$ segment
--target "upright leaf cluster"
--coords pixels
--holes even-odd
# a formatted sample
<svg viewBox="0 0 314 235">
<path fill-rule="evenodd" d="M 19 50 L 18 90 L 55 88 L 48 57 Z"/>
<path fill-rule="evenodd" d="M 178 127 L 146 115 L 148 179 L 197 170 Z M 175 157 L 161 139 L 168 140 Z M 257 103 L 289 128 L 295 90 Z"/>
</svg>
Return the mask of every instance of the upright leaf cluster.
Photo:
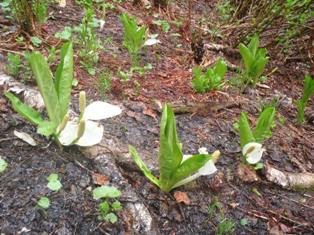
<svg viewBox="0 0 314 235">
<path fill-rule="evenodd" d="M 126 15 L 125 13 L 120 15 L 120 21 L 122 22 L 124 30 L 124 34 L 123 45 L 128 51 L 135 66 L 136 64 L 137 66 L 138 58 L 138 54 L 144 45 L 146 38 L 146 30 L 147 30 L 145 26 L 138 26 L 138 25 L 135 18 L 131 17 L 127 14 Z"/>
<path fill-rule="evenodd" d="M 265 140 L 271 137 L 272 135 L 271 129 L 274 127 L 274 120 L 276 112 L 276 109 L 273 107 L 266 107 L 262 112 L 259 117 L 257 121 L 256 126 L 253 130 L 251 127 L 247 116 L 247 113 L 243 112 L 241 112 L 240 117 L 240 119 L 238 123 L 238 128 L 240 136 L 240 144 L 242 148 L 247 144 L 252 142 L 256 142 L 261 143 Z"/>
<path fill-rule="evenodd" d="M 199 154 L 193 155 L 188 158 L 184 160 L 183 158 L 182 147 L 177 136 L 176 125 L 173 111 L 170 106 L 165 105 L 163 110 L 160 127 L 160 142 L 159 157 L 160 175 L 158 179 L 154 176 L 145 164 L 140 158 L 137 152 L 133 146 L 129 146 L 130 153 L 135 162 L 149 180 L 161 188 L 162 191 L 168 192 L 172 189 L 181 185 L 180 181 L 181 182 L 196 172 L 205 165 L 208 161 L 212 159 L 212 156 L 208 154 Z"/>
<path fill-rule="evenodd" d="M 241 43 L 240 42 L 239 49 L 240 53 L 242 57 L 244 65 L 244 69 L 243 74 L 244 78 L 244 85 L 251 85 L 255 86 L 257 82 L 258 82 L 264 70 L 269 58 L 266 56 L 267 52 L 265 48 L 259 48 L 259 39 L 258 35 L 254 35 L 251 39 L 250 43 L 247 46 Z"/>
<path fill-rule="evenodd" d="M 227 71 L 227 66 L 225 62 L 221 59 L 219 59 L 213 68 L 208 68 L 206 72 L 207 73 L 203 73 L 201 68 L 197 67 L 193 68 L 193 74 L 194 78 L 192 81 L 193 88 L 199 93 L 204 93 L 208 91 L 221 88 L 223 84 L 223 79 Z"/>
<path fill-rule="evenodd" d="M 313 96 L 314 94 L 314 79 L 312 79 L 310 75 L 306 75 L 304 81 L 304 87 L 303 96 L 296 102 L 298 114 L 297 115 L 297 119 L 300 124 L 304 123 L 304 113 L 306 105 L 311 96 Z"/>
<path fill-rule="evenodd" d="M 36 110 L 29 106 L 23 103 L 15 96 L 11 92 L 6 92 L 5 95 L 11 102 L 14 109 L 16 111 L 27 120 L 37 125 L 38 125 L 38 133 L 49 136 L 55 133 L 57 128 L 62 121 L 67 112 L 71 97 L 71 86 L 73 78 L 73 52 L 72 43 L 68 41 L 61 49 L 61 61 L 57 68 L 55 75 L 55 80 L 53 79 L 53 75 L 44 56 L 38 52 L 33 52 L 30 56 L 29 61 L 41 95 L 43 97 L 49 120 L 44 120 Z"/>
</svg>

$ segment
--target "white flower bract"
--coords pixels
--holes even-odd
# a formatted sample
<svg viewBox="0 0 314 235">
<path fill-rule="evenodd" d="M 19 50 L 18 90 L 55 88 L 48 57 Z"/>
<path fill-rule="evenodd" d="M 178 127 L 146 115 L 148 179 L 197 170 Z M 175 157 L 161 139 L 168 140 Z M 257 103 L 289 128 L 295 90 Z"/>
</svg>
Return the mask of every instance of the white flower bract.
<svg viewBox="0 0 314 235">
<path fill-rule="evenodd" d="M 108 118 L 113 117 L 120 114 L 121 110 L 118 106 L 112 105 L 108 103 L 100 101 L 95 101 L 86 107 L 82 118 L 85 122 L 85 129 L 83 134 L 78 140 L 79 122 L 77 121 L 68 121 L 66 125 L 59 135 L 58 139 L 61 144 L 66 146 L 74 144 L 81 146 L 91 146 L 100 143 L 102 139 L 104 129 L 102 125 L 99 123 L 90 120 L 99 120 Z"/>
<path fill-rule="evenodd" d="M 209 161 L 195 173 L 192 175 L 182 180 L 175 184 L 172 188 L 175 188 L 190 182 L 196 179 L 201 176 L 210 175 L 216 172 L 217 170 L 213 160 L 211 158 Z M 208 153 L 207 149 L 203 147 L 204 148 L 199 148 L 199 151 L 198 149 L 199 154 L 208 154 Z M 193 156 L 194 155 L 183 155 L 183 158 L 181 164 L 185 161 Z M 219 154 L 221 154 L 217 152 L 213 153 Z"/>
<path fill-rule="evenodd" d="M 266 150 L 263 147 L 262 149 L 262 144 L 254 142 L 249 142 L 251 143 L 248 143 L 243 147 L 242 152 L 243 156 L 245 157 L 247 162 L 250 164 L 254 164 L 258 163 L 261 159 L 263 154 Z"/>
</svg>

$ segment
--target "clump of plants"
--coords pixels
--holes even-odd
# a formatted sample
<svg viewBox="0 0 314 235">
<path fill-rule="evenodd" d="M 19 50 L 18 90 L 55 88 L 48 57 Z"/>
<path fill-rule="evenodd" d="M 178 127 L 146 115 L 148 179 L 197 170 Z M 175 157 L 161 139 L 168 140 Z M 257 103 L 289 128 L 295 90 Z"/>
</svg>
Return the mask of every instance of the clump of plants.
<svg viewBox="0 0 314 235">
<path fill-rule="evenodd" d="M 88 0 L 84 2 L 85 14 L 83 18 L 82 22 L 79 26 L 74 29 L 78 34 L 77 41 L 81 49 L 79 54 L 82 59 L 81 64 L 84 69 L 91 75 L 95 75 L 96 71 L 95 70 L 95 66 L 99 59 L 99 54 L 98 50 L 101 49 L 101 45 L 96 35 L 95 28 L 98 27 L 98 23 L 95 19 L 95 14 L 92 5 L 92 0 Z"/>
<path fill-rule="evenodd" d="M 262 81 L 261 76 L 264 70 L 269 58 L 266 56 L 267 52 L 265 48 L 259 48 L 259 39 L 258 35 L 254 35 L 251 39 L 249 44 L 247 46 L 242 43 L 240 43 L 239 48 L 240 54 L 241 54 L 244 67 L 242 71 L 240 81 L 241 79 L 241 84 L 244 88 L 245 87 L 249 85 L 255 87 L 258 82 Z"/>
<path fill-rule="evenodd" d="M 299 124 L 303 124 L 305 119 L 304 116 L 306 106 L 310 97 L 314 95 L 314 79 L 312 79 L 310 75 L 306 75 L 304 81 L 304 88 L 302 97 L 300 99 L 296 101 L 297 109 L 297 119 Z"/>
<path fill-rule="evenodd" d="M 121 193 L 117 188 L 109 186 L 101 186 L 96 188 L 95 188 L 92 193 L 93 193 L 93 198 L 96 200 L 102 199 L 102 202 L 100 202 L 98 208 L 99 214 L 98 219 L 102 221 L 103 220 L 112 223 L 114 223 L 118 221 L 118 216 L 117 218 L 116 212 L 122 210 L 122 206 L 120 202 L 116 199 L 115 198 L 121 197 Z"/>
<path fill-rule="evenodd" d="M 273 107 L 266 107 L 261 113 L 257 121 L 254 130 L 250 124 L 246 112 L 241 112 L 239 122 L 235 126 L 240 136 L 240 145 L 242 149 L 242 154 L 246 163 L 253 165 L 255 169 L 259 169 L 264 166 L 260 163 L 259 163 L 265 150 L 262 146 L 263 141 L 264 141 L 272 136 L 272 132 L 271 130 L 275 125 L 274 120 L 276 113 L 276 109 Z"/>
<path fill-rule="evenodd" d="M 213 67 L 207 69 L 206 73 L 202 73 L 202 68 L 198 67 L 193 68 L 193 76 L 192 85 L 195 91 L 199 93 L 204 93 L 212 90 L 219 89 L 223 86 L 223 80 L 225 75 L 227 71 L 227 66 L 225 62 L 221 59 L 219 59 Z"/>
<path fill-rule="evenodd" d="M 47 11 L 50 0 L 12 0 L 11 2 L 12 12 L 14 16 L 14 18 L 17 22 L 20 27 L 21 31 L 25 32 L 28 35 L 33 35 L 37 33 L 40 28 L 40 26 L 46 22 L 47 18 Z"/>
<path fill-rule="evenodd" d="M 38 133 L 48 137 L 52 136 L 60 145 L 67 145 L 76 144 L 82 146 L 90 146 L 100 142 L 103 134 L 103 126 L 93 121 L 99 120 L 118 115 L 122 112 L 119 107 L 104 102 L 98 101 L 92 103 L 86 107 L 86 101 L 85 92 L 81 92 L 79 98 L 80 110 L 80 114 L 79 118 L 70 119 L 68 114 L 71 95 L 73 76 L 73 55 L 72 42 L 64 43 L 61 49 L 61 59 L 55 73 L 54 79 L 51 71 L 45 57 L 38 52 L 33 52 L 30 56 L 29 61 L 41 95 L 44 101 L 48 116 L 48 120 L 43 119 L 40 114 L 36 110 L 20 101 L 18 97 L 9 92 L 5 92 L 5 96 L 10 100 L 14 110 L 27 120 L 38 126 L 37 131 Z"/>
<path fill-rule="evenodd" d="M 179 141 L 177 134 L 174 114 L 170 106 L 166 105 L 163 108 L 162 116 L 160 126 L 160 137 L 159 160 L 160 174 L 159 178 L 155 177 L 142 160 L 133 146 L 129 145 L 130 154 L 137 165 L 148 179 L 153 183 L 159 187 L 162 191 L 167 192 L 175 188 L 185 184 L 203 175 L 208 175 L 212 174 L 217 170 L 213 161 L 218 159 L 220 152 L 216 151 L 212 154 L 208 154 L 206 150 L 202 149 L 200 150 L 200 154 L 192 155 L 183 155 L 182 150 L 182 145 Z"/>
<path fill-rule="evenodd" d="M 138 66 L 139 64 L 139 54 L 140 50 L 144 47 L 144 45 L 146 38 L 146 34 L 147 28 L 144 26 L 138 26 L 137 22 L 135 18 L 129 16 L 129 15 L 125 13 L 120 15 L 120 20 L 123 25 L 124 32 L 123 45 L 128 51 L 131 60 L 132 66 Z"/>
</svg>

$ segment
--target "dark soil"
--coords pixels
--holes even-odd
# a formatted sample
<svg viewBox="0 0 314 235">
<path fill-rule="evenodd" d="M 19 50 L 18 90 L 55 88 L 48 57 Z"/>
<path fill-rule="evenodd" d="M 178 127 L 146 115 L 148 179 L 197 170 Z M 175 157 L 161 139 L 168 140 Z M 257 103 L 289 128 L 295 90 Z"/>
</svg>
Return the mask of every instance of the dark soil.
<svg viewBox="0 0 314 235">
<path fill-rule="evenodd" d="M 278 70 L 268 77 L 267 86 L 248 89 L 242 94 L 227 85 L 222 91 L 197 94 L 191 88 L 191 69 L 194 65 L 193 53 L 190 49 L 191 42 L 187 25 L 188 7 L 186 1 L 179 1 L 168 13 L 155 9 L 145 10 L 140 6 L 134 6 L 129 2 L 118 4 L 117 10 L 107 11 L 105 28 L 97 33 L 102 40 L 112 36 L 112 42 L 106 46 L 107 51 L 101 53 L 97 71 L 109 68 L 115 73 L 120 69 L 130 68 L 127 52 L 122 46 L 122 26 L 119 21 L 119 13 L 127 11 L 149 26 L 151 33 L 159 33 L 161 44 L 148 49 L 142 55 L 142 64 L 151 63 L 154 68 L 142 76 L 136 75 L 129 81 L 123 82 L 114 75 L 112 89 L 106 97 L 123 109 L 122 115 L 102 122 L 105 130 L 102 144 L 89 149 L 80 149 L 74 146 L 62 150 L 48 140 L 36 134 L 36 129 L 27 123 L 16 114 L 1 94 L 0 99 L 0 154 L 9 164 L 8 169 L 0 175 L 0 234 L 207 234 L 215 234 L 218 225 L 225 217 L 235 222 L 235 234 L 314 234 L 314 192 L 285 190 L 267 180 L 261 170 L 257 175 L 259 180 L 253 183 L 237 173 L 242 160 L 238 136 L 232 125 L 237 121 L 241 111 L 248 111 L 251 122 L 255 123 L 260 110 L 276 97 L 278 114 L 286 119 L 284 125 L 277 120 L 273 135 L 264 145 L 267 149 L 262 161 L 283 171 L 294 172 L 314 172 L 314 101 L 309 102 L 306 117 L 308 121 L 303 127 L 295 124 L 296 109 L 292 101 L 300 97 L 302 90 L 302 78 L 310 66 L 307 61 L 285 64 L 275 57 L 270 63 L 268 72 L 277 66 Z M 159 122 L 160 114 L 156 104 L 158 101 L 170 103 L 174 106 L 191 107 L 188 112 L 176 114 L 177 126 L 184 153 L 196 153 L 199 147 L 205 147 L 211 152 L 218 149 L 223 153 L 217 164 L 218 171 L 213 177 L 203 177 L 170 193 L 163 193 L 149 182 L 137 168 L 128 154 L 127 144 L 135 146 L 148 166 L 158 175 Z M 96 173 L 105 176 L 108 180 L 107 184 L 118 187 L 122 192 L 123 210 L 118 213 L 119 220 L 115 225 L 97 220 L 97 201 L 93 200 L 91 190 L 98 185 L 93 178 Z M 49 41 L 55 33 L 64 27 L 78 25 L 83 14 L 82 7 L 70 1 L 64 10 L 54 5 L 50 9 L 51 15 L 46 26 L 47 44 L 61 45 L 57 40 Z M 73 110 L 77 111 L 76 93 L 80 90 L 86 90 L 90 99 L 99 99 L 102 95 L 97 88 L 97 76 L 91 76 L 79 66 L 79 58 L 75 57 L 75 74 L 80 84 L 74 89 Z M 202 59 L 204 64 L 211 64 L 221 55 L 234 64 L 239 65 L 239 56 L 230 48 L 231 53 L 206 51 Z M 171 31 L 166 34 L 157 26 L 152 24 L 153 14 L 159 13 L 161 18 L 168 20 L 183 19 L 180 28 L 171 22 Z M 63 186 L 59 192 L 53 192 L 47 188 L 47 177 L 52 173 L 58 173 Z M 24 131 L 32 135 L 40 145 L 32 147 L 15 137 L 12 130 Z M 208 10 L 213 8 L 212 4 L 204 11 L 201 3 L 194 3 L 192 25 L 195 26 L 198 19 L 210 15 Z M 37 200 L 42 196 L 48 196 L 53 204 L 49 209 L 43 210 L 36 207 Z M 179 203 L 174 196 L 176 192 L 186 193 L 191 202 Z M 209 214 L 209 206 L 217 197 L 221 208 Z M 9 50 L 21 51 L 26 48 L 13 47 Z M 181 37 L 174 37 L 171 33 L 179 33 Z M 243 219 L 248 220 L 246 225 L 240 224 Z M 235 72 L 228 72 L 229 79 Z M 1 38 L 1 42 L 11 40 Z M 44 46 L 40 50 L 46 54 Z M 136 87 L 136 80 L 141 86 Z"/>
</svg>

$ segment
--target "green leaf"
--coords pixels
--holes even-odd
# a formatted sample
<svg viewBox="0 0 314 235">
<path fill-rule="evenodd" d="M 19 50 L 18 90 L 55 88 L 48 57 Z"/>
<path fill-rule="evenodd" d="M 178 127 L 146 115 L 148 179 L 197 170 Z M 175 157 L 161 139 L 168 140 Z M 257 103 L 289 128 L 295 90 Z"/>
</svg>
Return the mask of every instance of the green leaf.
<svg viewBox="0 0 314 235">
<path fill-rule="evenodd" d="M 276 109 L 273 107 L 268 107 L 264 109 L 264 110 L 260 115 L 257 121 L 256 127 L 253 132 L 254 137 L 257 142 L 261 142 L 268 138 L 270 138 L 272 135 L 271 129 L 274 124 L 274 120 L 276 112 Z"/>
<path fill-rule="evenodd" d="M 215 74 L 222 78 L 224 77 L 227 71 L 227 65 L 223 59 L 219 59 L 214 67 L 214 74 Z"/>
<path fill-rule="evenodd" d="M 41 197 L 37 203 L 37 206 L 44 209 L 48 209 L 50 206 L 50 201 L 48 197 Z"/>
<path fill-rule="evenodd" d="M 146 177 L 153 183 L 158 186 L 160 186 L 160 182 L 159 181 L 151 172 L 147 167 L 143 161 L 141 159 L 138 154 L 136 150 L 133 146 L 129 145 L 129 151 L 133 159 L 137 165 Z"/>
<path fill-rule="evenodd" d="M 240 142 L 241 148 L 243 148 L 246 144 L 251 142 L 255 142 L 255 139 L 253 134 L 248 120 L 247 115 L 245 112 L 241 112 L 240 117 L 239 124 Z"/>
<path fill-rule="evenodd" d="M 255 34 L 251 39 L 249 45 L 248 44 L 248 49 L 249 49 L 253 56 L 255 56 L 257 53 L 259 45 L 259 38 L 257 34 Z"/>
<path fill-rule="evenodd" d="M 96 188 L 92 191 L 93 195 L 93 198 L 96 200 L 102 198 L 115 198 L 121 196 L 121 193 L 117 188 L 109 186 L 101 186 Z"/>
<path fill-rule="evenodd" d="M 0 157 L 0 173 L 4 172 L 8 165 L 8 164 L 5 160 Z"/>
<path fill-rule="evenodd" d="M 55 35 L 55 37 L 63 40 L 70 40 L 72 36 L 72 29 L 73 28 L 66 26 L 63 31 L 57 32 Z"/>
<path fill-rule="evenodd" d="M 162 190 L 167 191 L 170 189 L 173 183 L 172 180 L 172 175 L 177 169 L 180 165 L 182 161 L 182 157 L 183 157 L 179 141 L 177 136 L 176 125 L 173 111 L 172 111 L 171 107 L 166 104 L 163 109 L 160 127 L 160 148 L 159 155 L 160 177 L 160 186 Z"/>
<path fill-rule="evenodd" d="M 118 201 L 114 201 L 116 202 L 113 202 L 111 206 L 113 211 L 118 211 L 122 209 L 122 206 L 120 202 Z"/>
<path fill-rule="evenodd" d="M 106 201 L 103 202 L 99 204 L 99 209 L 100 213 L 104 216 L 110 211 L 110 207 L 108 202 Z"/>
<path fill-rule="evenodd" d="M 116 223 L 118 219 L 116 215 L 113 213 L 109 213 L 104 217 L 104 221 L 105 220 L 111 223 Z"/>
<path fill-rule="evenodd" d="M 48 137 L 55 133 L 57 127 L 56 123 L 48 121 L 44 121 L 40 123 L 37 129 L 37 133 L 45 136 Z"/>
<path fill-rule="evenodd" d="M 254 61 L 254 57 L 250 51 L 245 45 L 241 43 L 239 46 L 239 50 L 243 60 L 245 67 L 246 70 L 249 71 L 250 71 L 251 65 L 252 65 Z"/>
<path fill-rule="evenodd" d="M 45 59 L 41 54 L 37 52 L 33 52 L 30 56 L 30 64 L 38 86 L 40 92 L 43 98 L 47 111 L 50 120 L 58 125 L 61 121 L 58 97 L 53 81 L 51 72 L 49 67 Z"/>
<path fill-rule="evenodd" d="M 42 41 L 42 40 L 37 37 L 31 37 L 31 41 L 32 43 L 35 47 L 39 47 L 41 45 Z"/>
<path fill-rule="evenodd" d="M 23 117 L 32 123 L 35 124 L 39 125 L 40 124 L 44 121 L 43 120 L 40 115 L 36 110 L 29 106 L 21 102 L 21 100 L 11 93 L 9 92 L 5 92 L 4 94 L 10 101 L 14 110 L 20 114 Z"/>
<path fill-rule="evenodd" d="M 193 174 L 202 167 L 211 159 L 211 155 L 203 154 L 196 154 L 198 155 L 194 155 L 188 159 L 183 162 L 180 166 L 174 173 L 172 177 L 173 186 L 176 183 L 180 181 Z"/>
<path fill-rule="evenodd" d="M 47 186 L 50 190 L 54 191 L 58 191 L 62 188 L 62 184 L 61 183 L 58 179 L 58 174 L 52 174 L 47 177 L 48 182 Z"/>
<path fill-rule="evenodd" d="M 63 119 L 64 115 L 67 113 L 69 104 L 70 103 L 72 86 L 73 74 L 73 49 L 72 42 L 68 42 L 63 45 L 61 49 L 61 61 L 57 68 L 55 76 L 55 86 L 57 94 L 59 98 L 60 112 L 60 119 Z"/>
<path fill-rule="evenodd" d="M 297 112 L 297 117 L 299 124 L 302 124 L 304 121 L 304 113 L 306 105 L 311 96 L 314 94 L 314 79 L 312 79 L 310 75 L 306 75 L 304 81 L 304 89 L 302 98 L 300 99 L 296 102 L 297 108 L 298 114 Z"/>
</svg>

